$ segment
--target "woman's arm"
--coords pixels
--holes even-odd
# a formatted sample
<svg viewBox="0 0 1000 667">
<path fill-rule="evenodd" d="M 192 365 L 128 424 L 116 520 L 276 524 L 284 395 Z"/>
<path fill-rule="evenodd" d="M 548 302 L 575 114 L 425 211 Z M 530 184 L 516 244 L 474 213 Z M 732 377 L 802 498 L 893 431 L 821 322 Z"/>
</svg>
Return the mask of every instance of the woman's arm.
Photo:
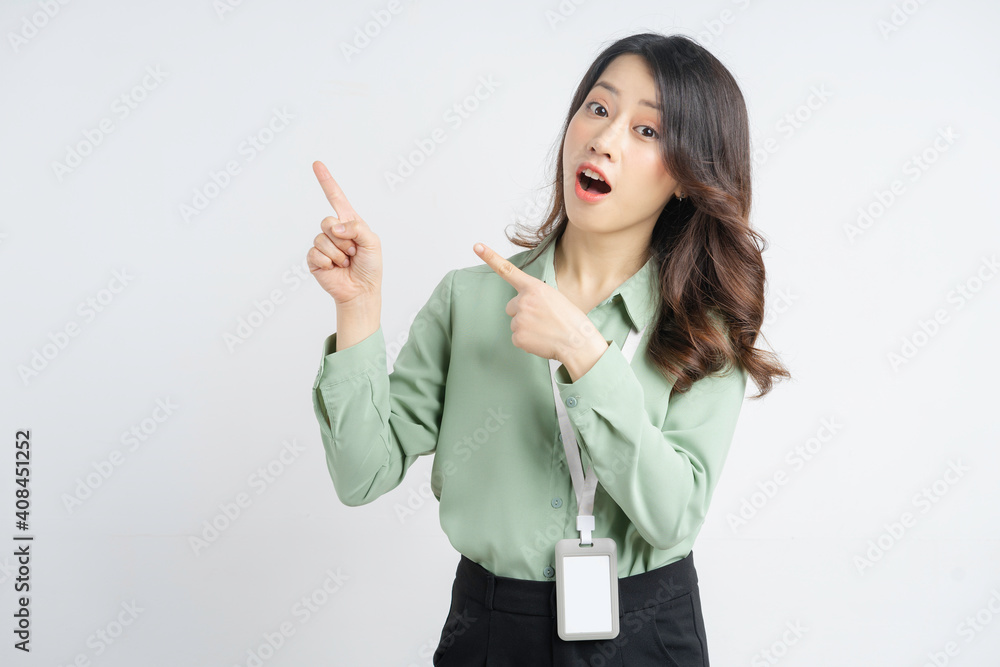
<svg viewBox="0 0 1000 667">
<path fill-rule="evenodd" d="M 451 351 L 451 298 L 454 269 L 441 280 L 415 318 L 409 330 L 409 336 L 396 358 L 392 375 L 388 374 L 386 348 L 381 326 L 377 319 L 342 321 L 337 317 L 340 330 L 327 338 L 320 368 L 313 386 L 313 404 L 326 454 L 328 468 L 339 499 L 347 506 L 367 504 L 399 485 L 408 469 L 419 456 L 435 451 L 442 415 L 445 386 Z M 337 342 L 338 334 L 353 338 L 347 346 Z M 374 325 L 375 330 L 356 341 Z"/>
<path fill-rule="evenodd" d="M 742 369 L 727 369 L 727 373 L 708 376 L 694 383 L 687 393 L 671 395 L 662 429 L 651 422 L 645 406 L 643 389 L 618 346 L 611 345 L 594 365 L 575 382 L 571 382 L 565 366 L 560 366 L 556 373 L 557 383 L 564 405 L 569 397 L 576 397 L 575 406 L 566 408 L 577 435 L 586 468 L 588 457 L 600 484 L 628 516 L 642 537 L 656 549 L 669 549 L 697 530 L 703 522 L 729 450 L 744 397 L 747 375 Z"/>
<path fill-rule="evenodd" d="M 335 335 L 335 351 L 341 351 L 363 340 L 372 334 L 380 327 L 381 305 L 381 295 L 379 294 L 369 302 L 353 303 L 349 305 L 338 303 L 336 307 L 336 319 L 338 330 Z"/>
</svg>

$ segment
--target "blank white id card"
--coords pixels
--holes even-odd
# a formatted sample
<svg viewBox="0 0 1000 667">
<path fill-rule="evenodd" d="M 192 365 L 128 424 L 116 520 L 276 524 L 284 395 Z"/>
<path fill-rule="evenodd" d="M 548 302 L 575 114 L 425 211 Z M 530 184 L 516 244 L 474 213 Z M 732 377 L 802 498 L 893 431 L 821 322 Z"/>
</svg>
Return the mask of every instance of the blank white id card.
<svg viewBox="0 0 1000 667">
<path fill-rule="evenodd" d="M 616 542 L 610 538 L 592 538 L 593 545 L 581 545 L 579 538 L 558 540 L 555 547 L 557 627 L 559 637 L 565 641 L 615 638 L 619 632 L 619 605 Z"/>
</svg>

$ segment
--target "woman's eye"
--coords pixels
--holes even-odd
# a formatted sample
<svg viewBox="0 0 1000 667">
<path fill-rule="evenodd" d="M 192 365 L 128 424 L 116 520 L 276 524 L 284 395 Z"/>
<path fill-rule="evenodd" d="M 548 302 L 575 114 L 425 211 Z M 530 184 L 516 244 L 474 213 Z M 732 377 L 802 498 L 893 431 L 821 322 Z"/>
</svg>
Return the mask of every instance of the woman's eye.
<svg viewBox="0 0 1000 667">
<path fill-rule="evenodd" d="M 653 134 L 643 134 L 644 137 L 649 138 L 656 138 L 660 135 L 652 128 L 648 126 L 641 126 L 639 127 L 647 129 Z M 599 102 L 593 101 L 587 104 L 586 107 L 592 110 L 596 106 L 602 109 L 606 110 Z M 606 117 L 599 114 L 597 114 L 601 117 Z"/>
</svg>

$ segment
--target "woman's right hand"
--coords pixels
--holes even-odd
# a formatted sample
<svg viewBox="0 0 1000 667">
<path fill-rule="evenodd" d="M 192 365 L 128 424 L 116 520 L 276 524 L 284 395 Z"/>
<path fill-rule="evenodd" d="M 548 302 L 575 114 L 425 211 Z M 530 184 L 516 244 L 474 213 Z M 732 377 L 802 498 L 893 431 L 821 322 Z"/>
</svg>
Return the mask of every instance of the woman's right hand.
<svg viewBox="0 0 1000 667">
<path fill-rule="evenodd" d="M 322 231 L 314 240 L 314 246 L 307 254 L 308 267 L 322 288 L 334 298 L 338 306 L 376 302 L 381 298 L 382 264 L 380 240 L 354 210 L 341 189 L 322 162 L 317 161 L 313 163 L 314 172 L 337 215 L 324 218 L 321 222 Z M 336 231 L 335 225 L 345 225 L 345 231 Z"/>
</svg>

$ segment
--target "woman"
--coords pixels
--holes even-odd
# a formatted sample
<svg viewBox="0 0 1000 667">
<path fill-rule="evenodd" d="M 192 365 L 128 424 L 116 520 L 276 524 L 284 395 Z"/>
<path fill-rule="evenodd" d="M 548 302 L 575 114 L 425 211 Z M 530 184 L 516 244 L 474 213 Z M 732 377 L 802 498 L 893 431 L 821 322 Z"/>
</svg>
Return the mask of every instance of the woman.
<svg viewBox="0 0 1000 667">
<path fill-rule="evenodd" d="M 763 319 L 764 271 L 758 234 L 749 228 L 751 162 L 746 107 L 734 78 L 717 59 L 690 38 L 646 33 L 618 40 L 599 55 L 579 84 L 564 125 L 551 213 L 532 238 L 515 237 L 511 242 L 530 249 L 506 259 L 479 243 L 473 246 L 482 263 L 447 272 L 417 316 L 389 375 L 380 321 L 382 268 L 379 238 L 356 213 L 321 162 L 313 168 L 338 216 L 325 218 L 307 260 L 318 282 L 336 301 L 338 331 L 327 338 L 313 396 L 330 473 L 340 501 L 351 506 L 369 503 L 398 485 L 418 455 L 435 454 L 430 488 L 439 502 L 441 526 L 460 555 L 449 611 L 433 658 L 435 665 L 709 665 L 709 658 L 692 549 L 729 450 L 749 375 L 766 395 L 774 376 L 790 377 L 772 355 L 753 348 Z M 569 617 L 581 610 L 566 603 L 568 568 L 555 551 L 559 541 L 579 549 L 611 544 L 615 611 L 597 610 L 616 623 L 597 640 L 572 636 Z"/>
</svg>

